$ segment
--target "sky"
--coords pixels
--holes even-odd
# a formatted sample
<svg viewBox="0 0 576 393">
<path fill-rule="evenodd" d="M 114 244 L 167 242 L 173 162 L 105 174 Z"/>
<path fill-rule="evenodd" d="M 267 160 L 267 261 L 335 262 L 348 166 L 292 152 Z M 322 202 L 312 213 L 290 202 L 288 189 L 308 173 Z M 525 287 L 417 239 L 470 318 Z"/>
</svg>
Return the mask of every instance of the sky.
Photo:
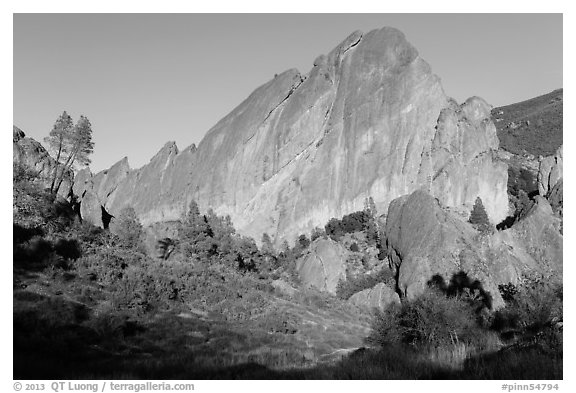
<svg viewBox="0 0 576 393">
<path fill-rule="evenodd" d="M 302 73 L 308 73 L 316 57 L 329 51 L 355 30 L 367 31 L 385 26 L 399 28 L 441 79 L 446 94 L 461 102 L 471 96 L 478 95 L 494 106 L 506 105 L 547 93 L 563 86 L 563 19 L 562 14 L 13 14 L 13 123 L 34 139 L 41 141 L 47 136 L 58 116 L 65 110 L 76 120 L 84 114 L 92 123 L 95 146 L 91 168 L 94 173 L 109 167 L 127 155 L 132 169 L 147 163 L 166 142 L 175 141 L 181 150 L 193 143 L 198 144 L 206 132 L 258 87 L 286 69 L 296 68 Z"/>
</svg>

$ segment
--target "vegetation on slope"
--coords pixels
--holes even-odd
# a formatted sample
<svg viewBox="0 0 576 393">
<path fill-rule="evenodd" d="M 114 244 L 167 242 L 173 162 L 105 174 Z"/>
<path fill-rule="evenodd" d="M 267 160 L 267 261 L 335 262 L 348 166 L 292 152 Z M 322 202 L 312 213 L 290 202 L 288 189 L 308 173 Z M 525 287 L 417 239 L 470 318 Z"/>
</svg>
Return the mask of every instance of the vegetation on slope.
<svg viewBox="0 0 576 393">
<path fill-rule="evenodd" d="M 479 294 L 468 288 L 438 290 L 433 288 L 424 296 L 373 315 L 348 304 L 344 299 L 379 282 L 395 283 L 385 269 L 357 275 L 340 284 L 337 297 L 300 287 L 294 273 L 295 261 L 307 252 L 311 240 L 303 234 L 294 245 L 275 252 L 268 241 L 259 249 L 253 240 L 237 235 L 229 219 L 208 212 L 202 215 L 194 204 L 180 223 L 175 252 L 167 259 L 150 257 L 142 243 L 142 228 L 132 210 L 126 209 L 111 226 L 112 233 L 81 221 L 68 203 L 36 185 L 20 168 L 15 168 L 14 189 L 14 377 L 18 379 L 91 378 L 169 379 L 218 378 L 366 378 L 389 379 L 452 378 L 562 378 L 562 334 L 557 323 L 562 314 L 562 286 L 529 279 L 525 286 L 500 288 L 509 305 L 495 314 L 487 311 Z M 351 251 L 350 266 L 363 266 L 371 257 L 385 262 L 380 225 L 369 205 L 365 210 L 328 223 L 324 231 L 316 229 L 310 238 L 332 236 Z M 279 278 L 295 292 L 291 294 L 276 290 L 272 283 Z"/>
<path fill-rule="evenodd" d="M 563 144 L 563 89 L 559 89 L 550 93 L 521 102 L 492 109 L 493 120 L 497 128 L 501 148 L 518 155 L 531 154 L 537 157 L 540 155 L 547 156 L 554 154 L 558 147 Z"/>
</svg>

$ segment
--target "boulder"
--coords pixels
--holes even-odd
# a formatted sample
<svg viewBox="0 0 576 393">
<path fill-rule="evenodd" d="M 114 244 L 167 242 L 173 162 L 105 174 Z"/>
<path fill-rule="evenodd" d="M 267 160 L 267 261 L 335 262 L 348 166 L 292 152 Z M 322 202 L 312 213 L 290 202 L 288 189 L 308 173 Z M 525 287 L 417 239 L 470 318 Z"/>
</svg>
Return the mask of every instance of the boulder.
<svg viewBox="0 0 576 393">
<path fill-rule="evenodd" d="M 296 264 L 296 269 L 303 284 L 332 294 L 336 294 L 336 288 L 339 281 L 346 278 L 346 261 L 348 253 L 340 244 L 330 239 L 320 238 L 311 243 L 308 254 L 300 258 Z"/>
<path fill-rule="evenodd" d="M 423 191 L 416 191 L 410 195 L 396 199 L 390 205 L 386 227 L 386 243 L 388 255 L 392 265 L 398 272 L 398 286 L 402 296 L 411 299 L 421 294 L 427 285 L 439 284 L 443 289 L 467 286 L 471 289 L 478 289 L 484 296 L 489 307 L 498 308 L 504 305 L 497 286 L 510 283 L 518 284 L 523 276 L 536 272 L 546 275 L 562 275 L 562 236 L 559 231 L 559 219 L 555 217 L 549 204 L 544 198 L 537 196 L 535 204 L 524 217 L 507 230 L 488 234 L 478 233 L 462 216 L 443 209 L 435 198 Z"/>
<path fill-rule="evenodd" d="M 400 299 L 397 293 L 390 287 L 383 283 L 380 283 L 372 288 L 366 289 L 351 296 L 348 300 L 348 302 L 359 307 L 372 309 L 375 308 L 383 310 L 393 304 L 400 304 Z"/>
<path fill-rule="evenodd" d="M 560 146 L 554 155 L 552 156 L 545 157 L 540 163 L 537 179 L 538 179 L 538 185 L 539 195 L 546 196 L 563 177 L 563 146 Z"/>
<path fill-rule="evenodd" d="M 476 96 L 460 105 L 445 95 L 440 80 L 400 31 L 387 27 L 365 33 L 355 32 L 327 54 L 318 57 L 309 73 L 304 76 L 294 69 L 283 72 L 261 86 L 207 132 L 197 148 L 192 146 L 180 152 L 174 143 L 167 144 L 147 165 L 119 176 L 109 171 L 100 175 L 111 179 L 94 182 L 93 190 L 106 210 L 113 214 L 128 204 L 133 207 L 144 225 L 161 221 L 177 220 L 185 213 L 191 200 L 196 200 L 202 211 L 212 208 L 218 215 L 229 215 L 240 234 L 260 239 L 264 232 L 271 234 L 277 247 L 285 240 L 293 242 L 299 234 L 308 233 L 316 226 L 322 226 L 331 218 L 362 210 L 366 198 L 372 196 L 379 211 L 386 211 L 391 201 L 423 187 L 440 201 L 442 206 L 469 211 L 477 196 L 481 196 L 492 223 L 498 223 L 508 215 L 506 166 L 494 159 L 493 153 L 498 146 L 495 127 L 490 118 L 490 105 Z"/>
</svg>

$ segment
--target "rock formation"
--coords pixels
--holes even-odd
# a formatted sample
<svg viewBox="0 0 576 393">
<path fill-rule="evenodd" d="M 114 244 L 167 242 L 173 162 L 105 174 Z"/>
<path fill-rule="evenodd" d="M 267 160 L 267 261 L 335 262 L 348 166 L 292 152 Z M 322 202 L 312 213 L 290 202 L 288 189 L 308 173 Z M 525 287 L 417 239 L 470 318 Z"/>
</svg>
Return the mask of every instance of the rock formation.
<svg viewBox="0 0 576 393">
<path fill-rule="evenodd" d="M 375 308 L 382 310 L 393 304 L 400 304 L 400 299 L 397 293 L 390 287 L 383 283 L 380 283 L 372 288 L 361 291 L 352 295 L 348 301 L 360 307 L 372 309 Z"/>
<path fill-rule="evenodd" d="M 422 293 L 427 285 L 439 282 L 447 287 L 456 280 L 462 283 L 463 277 L 485 294 L 492 308 L 502 307 L 503 303 L 497 285 L 512 283 L 517 285 L 524 275 L 538 273 L 543 275 L 562 274 L 562 236 L 559 231 L 559 219 L 552 214 L 552 210 L 546 199 L 537 196 L 535 205 L 516 223 L 509 229 L 491 234 L 480 234 L 459 215 L 441 208 L 438 200 L 422 190 L 399 198 L 390 203 L 386 226 L 386 242 L 389 259 L 398 274 L 397 286 L 402 296 L 411 299 Z"/>
<path fill-rule="evenodd" d="M 556 184 L 562 180 L 563 176 L 563 146 L 560 146 L 554 155 L 552 156 L 545 157 L 540 163 L 538 174 L 538 189 L 540 195 L 546 197 Z"/>
<path fill-rule="evenodd" d="M 372 196 L 379 211 L 385 211 L 392 200 L 422 187 L 438 198 L 442 205 L 468 212 L 477 196 L 481 196 L 492 223 L 499 223 L 508 213 L 506 166 L 493 158 L 498 145 L 496 130 L 490 119 L 490 106 L 480 98 L 473 97 L 460 106 L 444 94 L 439 79 L 401 32 L 390 27 L 365 33 L 355 32 L 329 53 L 318 57 L 309 73 L 302 76 L 295 68 L 280 74 L 257 89 L 235 109 L 210 129 L 197 148 L 193 145 L 180 152 L 173 143 L 166 144 L 148 165 L 136 170 L 102 172 L 93 176 L 84 176 L 75 190 L 113 215 L 126 205 L 133 207 L 144 225 L 178 219 L 186 210 L 191 200 L 196 200 L 203 211 L 212 208 L 218 215 L 230 215 L 238 232 L 259 239 L 264 232 L 272 234 L 277 245 L 284 239 L 292 241 L 301 233 L 308 233 L 316 226 L 323 226 L 329 219 L 362 209 L 365 198 Z M 95 205 L 85 209 L 86 214 L 98 213 Z M 128 167 L 121 163 L 114 166 Z"/>
<path fill-rule="evenodd" d="M 311 243 L 309 254 L 297 260 L 296 269 L 301 279 L 303 284 L 332 294 L 336 294 L 336 288 L 340 280 L 346 280 L 346 261 L 348 253 L 340 244 L 330 239 L 325 239 L 321 238 Z"/>
<path fill-rule="evenodd" d="M 26 136 L 24 132 L 17 127 L 13 125 L 13 164 L 31 173 L 36 179 L 42 183 L 44 187 L 50 188 L 52 177 L 54 172 L 55 160 L 51 157 L 42 144 L 32 138 Z M 59 190 L 58 195 L 64 198 L 68 197 L 72 186 L 73 173 L 66 172 L 62 184 Z"/>
</svg>

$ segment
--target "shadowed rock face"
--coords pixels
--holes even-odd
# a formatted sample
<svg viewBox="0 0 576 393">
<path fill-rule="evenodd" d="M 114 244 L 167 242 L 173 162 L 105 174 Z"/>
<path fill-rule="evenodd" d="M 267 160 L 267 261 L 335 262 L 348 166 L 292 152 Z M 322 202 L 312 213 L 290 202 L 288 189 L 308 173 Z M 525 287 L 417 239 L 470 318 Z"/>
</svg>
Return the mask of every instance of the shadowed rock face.
<svg viewBox="0 0 576 393">
<path fill-rule="evenodd" d="M 107 211 L 113 215 L 126 205 L 132 206 L 144 224 L 177 219 L 185 212 L 191 200 L 196 200 L 203 211 L 211 207 L 219 215 L 230 215 L 239 232 L 259 240 L 263 232 L 275 235 L 274 240 L 277 245 L 284 239 L 292 241 L 301 233 L 309 232 L 314 226 L 323 226 L 329 219 L 362 209 L 365 198 L 372 196 L 379 211 L 385 211 L 392 200 L 422 187 L 438 198 L 442 205 L 469 211 L 477 196 L 481 196 L 491 221 L 497 223 L 506 217 L 508 208 L 506 190 L 507 174 L 505 165 L 494 161 L 492 153 L 498 146 L 496 130 L 490 119 L 490 106 L 481 99 L 473 97 L 460 106 L 445 95 L 438 78 L 401 32 L 390 27 L 365 33 L 355 32 L 329 53 L 318 57 L 309 73 L 304 76 L 294 69 L 284 72 L 255 90 L 247 99 L 210 129 L 198 147 L 192 146 L 180 152 L 173 143 L 167 145 L 145 166 L 122 175 L 108 173 L 95 175 L 90 189 Z"/>
</svg>

